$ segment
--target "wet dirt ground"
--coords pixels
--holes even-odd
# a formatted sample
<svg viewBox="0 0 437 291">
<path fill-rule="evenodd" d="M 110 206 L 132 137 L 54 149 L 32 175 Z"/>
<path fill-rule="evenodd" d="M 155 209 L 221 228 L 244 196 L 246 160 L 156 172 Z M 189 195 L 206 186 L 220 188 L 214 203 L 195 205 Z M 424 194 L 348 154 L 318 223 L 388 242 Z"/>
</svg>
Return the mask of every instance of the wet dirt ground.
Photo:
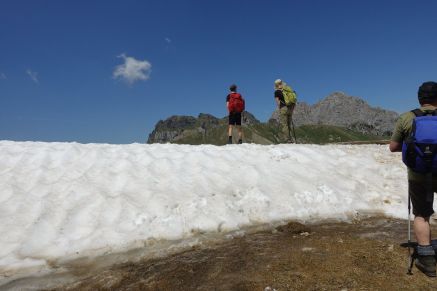
<svg viewBox="0 0 437 291">
<path fill-rule="evenodd" d="M 399 243 L 406 241 L 407 235 L 407 222 L 388 218 L 373 218 L 353 221 L 353 223 L 326 223 L 315 225 L 303 225 L 294 221 L 270 231 L 263 231 L 235 238 L 219 243 L 199 246 L 167 257 L 117 265 L 111 267 L 72 283 L 49 290 L 266 290 L 437 290 L 437 281 L 427 277 L 413 267 L 413 275 L 407 275 L 408 256 L 407 250 L 400 247 Z M 434 234 L 437 228 L 433 225 Z"/>
</svg>

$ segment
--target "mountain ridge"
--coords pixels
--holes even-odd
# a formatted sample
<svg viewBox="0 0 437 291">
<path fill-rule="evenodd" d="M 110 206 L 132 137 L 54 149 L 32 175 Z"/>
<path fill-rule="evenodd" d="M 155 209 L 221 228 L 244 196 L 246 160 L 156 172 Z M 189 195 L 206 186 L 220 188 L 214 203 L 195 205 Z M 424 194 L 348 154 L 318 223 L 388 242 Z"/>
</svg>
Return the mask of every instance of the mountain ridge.
<svg viewBox="0 0 437 291">
<path fill-rule="evenodd" d="M 293 117 L 296 133 L 299 133 L 298 142 L 319 143 L 352 141 L 359 140 L 374 140 L 386 138 L 391 135 L 395 122 L 399 115 L 398 113 L 378 107 L 373 107 L 361 98 L 348 95 L 342 92 L 334 92 L 313 105 L 303 102 L 297 102 Z M 147 143 L 177 143 L 200 144 L 204 143 L 221 145 L 225 143 L 227 134 L 227 116 L 219 118 L 207 113 L 200 113 L 198 117 L 174 115 L 164 120 L 159 120 L 154 129 L 149 135 Z M 266 123 L 262 122 L 249 112 L 244 112 L 242 124 L 244 128 L 246 142 L 251 142 L 265 144 L 272 144 L 279 143 L 278 112 L 276 109 Z M 321 134 L 324 138 L 320 138 Z"/>
<path fill-rule="evenodd" d="M 295 121 L 295 126 L 306 125 L 323 124 L 344 127 L 364 133 L 370 133 L 376 135 L 390 135 L 393 129 L 394 123 L 399 115 L 399 113 L 378 107 L 372 107 L 365 101 L 358 97 L 350 96 L 342 92 L 335 92 L 313 105 L 309 105 L 304 102 L 300 103 L 296 108 L 293 116 Z"/>
</svg>

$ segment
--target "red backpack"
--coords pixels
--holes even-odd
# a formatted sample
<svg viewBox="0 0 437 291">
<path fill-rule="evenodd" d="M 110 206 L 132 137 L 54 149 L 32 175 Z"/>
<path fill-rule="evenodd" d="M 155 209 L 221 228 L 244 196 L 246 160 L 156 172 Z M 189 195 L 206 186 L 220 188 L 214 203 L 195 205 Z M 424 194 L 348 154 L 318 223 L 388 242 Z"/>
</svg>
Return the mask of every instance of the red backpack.
<svg viewBox="0 0 437 291">
<path fill-rule="evenodd" d="M 228 107 L 229 112 L 238 112 L 240 113 L 244 111 L 245 109 L 245 102 L 241 95 L 239 93 L 232 92 L 230 95 Z"/>
</svg>

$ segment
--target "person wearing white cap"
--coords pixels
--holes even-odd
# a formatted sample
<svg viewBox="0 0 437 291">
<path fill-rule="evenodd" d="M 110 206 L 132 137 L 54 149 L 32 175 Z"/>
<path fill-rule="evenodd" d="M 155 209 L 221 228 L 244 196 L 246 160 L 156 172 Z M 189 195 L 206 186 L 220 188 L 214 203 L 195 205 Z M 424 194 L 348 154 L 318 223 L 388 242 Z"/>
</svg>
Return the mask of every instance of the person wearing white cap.
<svg viewBox="0 0 437 291">
<path fill-rule="evenodd" d="M 296 101 L 296 95 L 294 91 L 284 82 L 280 79 L 274 80 L 274 86 L 275 90 L 274 95 L 277 105 L 279 114 L 279 121 L 281 129 L 281 133 L 283 134 L 283 139 L 288 143 L 293 143 L 291 133 L 292 115 L 295 107 Z"/>
</svg>

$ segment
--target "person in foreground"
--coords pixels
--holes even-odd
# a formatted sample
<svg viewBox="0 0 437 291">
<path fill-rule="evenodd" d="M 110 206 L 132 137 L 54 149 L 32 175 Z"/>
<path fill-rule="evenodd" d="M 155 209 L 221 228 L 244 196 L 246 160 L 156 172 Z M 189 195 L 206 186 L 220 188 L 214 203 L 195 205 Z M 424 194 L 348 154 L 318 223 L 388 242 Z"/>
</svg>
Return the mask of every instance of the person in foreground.
<svg viewBox="0 0 437 291">
<path fill-rule="evenodd" d="M 418 94 L 418 100 L 420 104 L 419 110 L 414 110 L 401 115 L 396 124 L 390 143 L 389 148 L 391 152 L 403 151 L 403 158 L 408 167 L 408 189 L 412 204 L 414 217 L 413 228 L 418 243 L 417 252 L 418 256 L 415 262 L 416 267 L 425 274 L 430 277 L 436 277 L 436 263 L 435 252 L 431 244 L 430 216 L 434 213 L 433 206 L 433 193 L 437 191 L 437 178 L 436 169 L 434 164 L 437 159 L 435 155 L 436 148 L 434 144 L 424 144 L 424 147 L 411 142 L 412 140 L 417 141 L 416 135 L 431 135 L 431 141 L 437 139 L 437 136 L 434 136 L 437 131 L 437 110 L 437 82 L 425 82 L 419 87 Z M 422 149 L 426 152 L 430 153 L 430 159 L 420 158 L 421 154 L 413 154 L 413 160 L 410 159 L 411 151 L 421 151 Z M 423 170 L 417 168 L 419 164 L 423 164 Z M 430 152 L 434 150 L 434 155 Z M 424 120 L 428 122 L 423 123 Z"/>
<path fill-rule="evenodd" d="M 229 87 L 230 91 L 226 98 L 226 105 L 228 109 L 229 115 L 228 138 L 228 144 L 232 144 L 232 138 L 233 126 L 236 126 L 238 131 L 238 143 L 241 144 L 242 142 L 242 129 L 241 127 L 242 113 L 245 109 L 245 102 L 241 94 L 237 93 L 237 85 L 233 84 Z"/>
</svg>

